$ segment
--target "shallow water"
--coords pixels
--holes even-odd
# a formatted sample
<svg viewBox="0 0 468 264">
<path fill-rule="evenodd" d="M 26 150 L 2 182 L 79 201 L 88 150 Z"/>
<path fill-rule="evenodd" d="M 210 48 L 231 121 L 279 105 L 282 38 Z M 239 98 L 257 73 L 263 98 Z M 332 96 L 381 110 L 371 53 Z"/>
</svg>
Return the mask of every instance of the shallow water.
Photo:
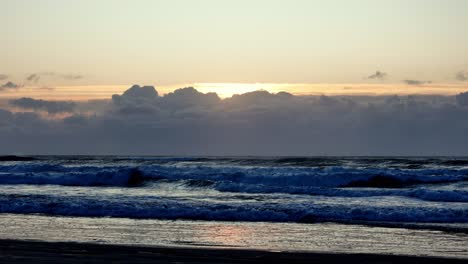
<svg viewBox="0 0 468 264">
<path fill-rule="evenodd" d="M 37 240 L 53 242 L 87 242 L 105 244 L 144 245 L 148 246 L 179 247 L 239 248 L 246 249 L 259 249 L 271 251 L 292 251 L 358 253 L 390 254 L 420 256 L 430 256 L 468 258 L 468 236 L 464 234 L 429 230 L 414 230 L 399 228 L 372 227 L 357 225 L 346 225 L 330 223 L 310 224 L 283 223 L 199 221 L 142 220 L 123 218 L 56 217 L 32 215 L 22 215 L 0 214 L 0 239 L 14 239 Z"/>
</svg>

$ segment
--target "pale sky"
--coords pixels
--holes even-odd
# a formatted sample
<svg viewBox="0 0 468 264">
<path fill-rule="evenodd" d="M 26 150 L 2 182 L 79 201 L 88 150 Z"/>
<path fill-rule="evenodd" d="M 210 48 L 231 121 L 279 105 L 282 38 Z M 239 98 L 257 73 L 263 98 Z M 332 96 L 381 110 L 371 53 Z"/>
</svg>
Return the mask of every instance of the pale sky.
<svg viewBox="0 0 468 264">
<path fill-rule="evenodd" d="M 468 155 L 468 33 L 468 0 L 166 0 L 0 0 L 0 153 L 9 154 L 228 155 L 367 155 Z M 176 89 L 190 86 L 196 88 Z"/>
<path fill-rule="evenodd" d="M 0 73 L 9 77 L 0 81 L 1 85 L 8 80 L 33 90 L 35 94 L 52 95 L 54 91 L 40 88 L 82 89 L 99 94 L 108 87 L 114 87 L 110 93 L 123 90 L 133 83 L 153 85 L 168 90 L 181 85 L 192 85 L 228 95 L 258 88 L 258 86 L 233 85 L 228 90 L 204 83 L 266 83 L 266 89 L 284 84 L 285 90 L 291 89 L 296 93 L 318 93 L 365 85 L 375 85 L 377 92 L 393 84 L 399 91 L 428 93 L 436 86 L 445 86 L 447 90 L 436 88 L 441 93 L 455 94 L 467 88 L 468 84 L 455 78 L 457 72 L 468 72 L 468 35 L 465 30 L 468 23 L 468 0 L 355 0 L 351 1 L 321 0 L 238 0 L 234 1 L 212 0 L 99 0 L 70 1 L 66 0 L 0 0 L 1 15 L 0 20 Z M 423 87 L 403 84 L 404 80 L 431 81 Z M 386 79 L 367 79 L 378 70 L 387 74 Z M 29 92 L 20 89 L 9 93 L 9 97 Z M 25 80 L 32 74 L 41 75 L 38 79 Z M 290 84 L 302 84 L 303 88 L 294 90 Z"/>
</svg>

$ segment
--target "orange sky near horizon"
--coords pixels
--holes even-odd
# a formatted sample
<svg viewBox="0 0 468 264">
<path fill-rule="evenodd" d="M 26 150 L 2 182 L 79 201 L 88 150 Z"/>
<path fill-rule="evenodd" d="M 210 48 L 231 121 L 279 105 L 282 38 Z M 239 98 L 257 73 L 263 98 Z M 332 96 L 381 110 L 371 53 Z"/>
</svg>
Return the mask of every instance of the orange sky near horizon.
<svg viewBox="0 0 468 264">
<path fill-rule="evenodd" d="M 371 84 L 367 83 L 359 84 L 286 84 L 264 83 L 196 83 L 189 84 L 166 86 L 154 86 L 160 95 L 166 94 L 180 88 L 192 86 L 202 93 L 215 92 L 222 98 L 228 98 L 235 94 L 242 94 L 248 92 L 259 90 L 264 90 L 274 93 L 282 91 L 288 92 L 297 95 L 326 95 L 330 96 L 345 95 L 351 96 L 366 95 L 409 95 L 413 94 L 430 95 L 452 95 L 468 91 L 468 84 L 463 83 L 443 84 L 436 83 L 421 85 L 389 84 Z M 74 100 L 78 101 L 83 100 L 110 99 L 113 94 L 121 94 L 132 85 L 87 85 L 85 86 L 59 86 L 52 88 L 27 86 L 15 90 L 3 91 L 0 95 L 0 99 L 7 99 L 25 97 L 48 100 Z"/>
</svg>

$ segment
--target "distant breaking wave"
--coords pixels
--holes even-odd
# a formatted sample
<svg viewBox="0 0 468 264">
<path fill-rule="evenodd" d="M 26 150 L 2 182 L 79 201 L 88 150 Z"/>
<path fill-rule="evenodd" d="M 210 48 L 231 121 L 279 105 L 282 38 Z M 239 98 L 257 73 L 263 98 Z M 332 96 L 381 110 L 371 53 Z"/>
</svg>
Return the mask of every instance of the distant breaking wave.
<svg viewBox="0 0 468 264">
<path fill-rule="evenodd" d="M 29 165 L 8 165 L 0 166 L 0 184 L 49 184 L 77 186 L 122 186 L 131 185 L 138 181 L 166 179 L 171 180 L 204 180 L 216 182 L 231 182 L 231 183 L 285 187 L 362 187 L 399 188 L 412 185 L 457 182 L 468 180 L 468 169 L 453 170 L 447 169 L 420 169 L 416 170 L 396 169 L 384 169 L 333 167 L 319 168 L 284 167 L 256 167 L 222 166 L 183 166 L 143 165 L 138 167 L 128 166 L 68 166 L 44 164 L 31 164 Z"/>
<path fill-rule="evenodd" d="M 468 202 L 468 191 L 456 189 L 439 190 L 430 188 L 433 184 L 468 184 L 468 169 L 451 170 L 447 169 L 381 169 L 334 167 L 266 167 L 244 166 L 218 166 L 144 165 L 138 167 L 130 166 L 66 166 L 54 164 L 21 164 L 19 165 L 6 165 L 0 166 L 0 184 L 58 185 L 71 186 L 109 186 L 136 187 L 162 180 L 177 182 L 195 188 L 211 188 L 223 192 L 256 193 L 280 193 L 351 197 L 384 196 L 390 195 L 411 197 L 431 201 L 460 202 Z"/>
</svg>

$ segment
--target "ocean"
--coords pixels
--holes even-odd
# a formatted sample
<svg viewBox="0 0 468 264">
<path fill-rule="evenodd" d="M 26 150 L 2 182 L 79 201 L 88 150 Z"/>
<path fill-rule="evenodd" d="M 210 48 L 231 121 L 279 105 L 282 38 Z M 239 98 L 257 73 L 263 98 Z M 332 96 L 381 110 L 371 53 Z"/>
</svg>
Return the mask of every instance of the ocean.
<svg viewBox="0 0 468 264">
<path fill-rule="evenodd" d="M 205 157 L 117 156 L 32 156 L 27 158 L 13 157 L 0 157 L 0 239 L 22 239 L 129 244 L 251 248 L 286 251 L 321 251 L 370 252 L 451 256 L 468 258 L 468 158 L 432 157 Z"/>
</svg>

